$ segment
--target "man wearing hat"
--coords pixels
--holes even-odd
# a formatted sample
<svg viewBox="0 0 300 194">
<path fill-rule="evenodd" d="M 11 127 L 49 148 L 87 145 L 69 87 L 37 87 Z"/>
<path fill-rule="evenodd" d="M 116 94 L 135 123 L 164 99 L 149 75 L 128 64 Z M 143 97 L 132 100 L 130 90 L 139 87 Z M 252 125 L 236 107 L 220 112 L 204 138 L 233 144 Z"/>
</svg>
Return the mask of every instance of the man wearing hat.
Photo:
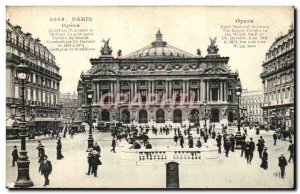
<svg viewBox="0 0 300 194">
<path fill-rule="evenodd" d="M 255 143 L 253 142 L 253 138 L 250 138 L 250 143 L 249 141 L 250 149 L 249 155 L 250 157 L 250 165 L 253 158 L 253 154 L 255 149 Z"/>
<path fill-rule="evenodd" d="M 260 166 L 262 168 L 266 170 L 268 169 L 268 158 L 267 147 L 264 147 L 264 150 L 262 154 L 262 162 Z"/>
<path fill-rule="evenodd" d="M 112 148 L 110 151 L 114 151 L 112 152 L 117 153 L 115 152 L 116 142 L 114 137 L 112 140 L 112 146 L 111 144 Z"/>
<path fill-rule="evenodd" d="M 38 147 L 36 148 L 38 151 L 38 157 L 41 157 L 42 152 L 41 148 L 45 147 L 42 145 L 42 144 L 40 140 L 38 142 Z"/>
<path fill-rule="evenodd" d="M 290 157 L 288 161 L 289 162 L 290 162 L 292 158 L 294 162 L 294 145 L 290 139 L 290 144 L 288 148 L 288 151 L 290 151 Z"/>
<path fill-rule="evenodd" d="M 245 150 L 245 157 L 247 161 L 247 164 L 251 164 L 251 162 L 250 158 L 252 150 L 251 151 L 251 146 L 249 141 L 248 140 L 245 144 L 244 148 Z"/>
<path fill-rule="evenodd" d="M 87 151 L 89 152 L 87 157 L 88 163 L 88 173 L 85 174 L 90 175 L 92 169 L 91 160 L 92 162 L 92 157 L 93 155 L 92 154 L 93 148 L 89 148 Z"/>
<path fill-rule="evenodd" d="M 231 148 L 230 143 L 227 138 L 226 140 L 225 138 L 224 146 L 226 157 L 228 157 L 228 155 L 230 148 Z"/>
<path fill-rule="evenodd" d="M 98 165 L 101 165 L 102 164 L 99 158 L 100 158 L 100 157 L 99 153 L 95 150 L 93 150 L 92 153 L 91 163 L 92 169 L 92 174 L 94 174 L 94 177 L 98 177 L 97 176 Z"/>
<path fill-rule="evenodd" d="M 15 165 L 15 161 L 16 163 L 18 159 L 18 152 L 17 147 L 18 146 L 14 145 L 14 151 L 13 149 L 11 156 L 12 154 L 12 167 L 16 166 Z"/>
<path fill-rule="evenodd" d="M 258 150 L 259 154 L 259 157 L 262 158 L 262 154 L 264 149 L 264 144 L 262 140 L 260 139 L 259 138 L 257 145 Z"/>
<path fill-rule="evenodd" d="M 282 180 L 284 178 L 285 174 L 285 168 L 287 165 L 287 161 L 285 157 L 284 158 L 284 154 L 281 154 L 280 158 L 279 156 L 279 161 L 278 166 L 280 167 L 281 173 L 280 173 Z"/>
<path fill-rule="evenodd" d="M 51 174 L 52 170 L 52 165 L 50 161 L 48 159 L 47 155 L 45 155 L 44 158 L 43 162 L 42 160 L 39 168 L 39 172 L 41 172 L 41 175 L 44 175 L 45 181 L 44 186 L 49 185 L 49 175 Z"/>
</svg>

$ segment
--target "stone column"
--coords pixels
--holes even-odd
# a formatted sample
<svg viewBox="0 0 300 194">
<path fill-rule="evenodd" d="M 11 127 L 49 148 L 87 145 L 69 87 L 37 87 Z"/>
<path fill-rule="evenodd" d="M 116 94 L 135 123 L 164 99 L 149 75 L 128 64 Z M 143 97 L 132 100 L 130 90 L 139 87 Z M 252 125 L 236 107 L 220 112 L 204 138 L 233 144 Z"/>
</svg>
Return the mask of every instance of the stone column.
<svg viewBox="0 0 300 194">
<path fill-rule="evenodd" d="M 201 100 L 201 95 L 200 97 L 201 93 L 201 79 L 199 82 L 198 95 L 198 102 L 202 101 Z"/>
<path fill-rule="evenodd" d="M 151 93 L 155 94 L 154 93 L 155 80 L 152 81 L 152 86 Z"/>
<path fill-rule="evenodd" d="M 182 93 L 185 94 L 186 94 L 186 85 L 185 80 L 182 80 L 183 88 L 182 89 Z M 183 96 L 183 100 L 182 98 L 183 102 L 185 102 L 186 96 L 185 95 L 181 95 Z"/>
<path fill-rule="evenodd" d="M 169 87 L 168 85 L 169 89 L 169 97 L 172 98 L 172 81 L 169 81 Z"/>
<path fill-rule="evenodd" d="M 148 96 L 151 92 L 151 82 L 153 82 L 149 80 L 147 84 L 148 84 Z"/>
<path fill-rule="evenodd" d="M 220 86 L 220 101 L 223 101 L 223 82 L 221 79 Z"/>
<path fill-rule="evenodd" d="M 95 103 L 96 99 L 96 88 L 95 83 L 96 82 L 92 81 L 92 89 L 94 93 L 92 101 L 92 104 Z"/>
<path fill-rule="evenodd" d="M 207 97 L 207 101 L 210 101 L 209 88 L 209 82 L 207 79 L 206 84 L 206 88 L 207 94 L 206 92 Z"/>
<path fill-rule="evenodd" d="M 224 84 L 224 101 L 227 102 L 227 95 L 228 97 L 227 93 L 228 89 L 227 88 L 227 83 L 225 79 Z"/>
<path fill-rule="evenodd" d="M 131 97 L 130 102 L 133 98 L 134 94 L 133 95 L 134 91 L 134 83 L 132 80 L 130 83 L 131 90 L 130 91 L 130 99 Z"/>
<path fill-rule="evenodd" d="M 116 80 L 115 85 L 115 97 L 117 102 L 119 102 L 119 98 L 118 100 L 119 94 L 119 82 L 120 81 Z"/>
<path fill-rule="evenodd" d="M 205 89 L 204 81 L 205 80 L 201 79 L 201 94 L 200 92 L 201 98 L 201 102 L 203 102 L 205 97 L 204 94 L 204 87 Z"/>
<path fill-rule="evenodd" d="M 190 95 L 189 89 L 190 91 L 189 86 L 189 80 L 185 81 L 187 82 L 187 88 L 186 86 L 187 90 L 187 100 L 189 103 L 190 97 L 189 93 Z"/>
<path fill-rule="evenodd" d="M 165 95 L 167 99 L 169 95 L 169 85 L 168 87 L 169 81 L 166 80 L 165 84 L 166 86 L 165 91 Z"/>
<path fill-rule="evenodd" d="M 138 95 L 137 90 L 137 80 L 135 80 L 134 87 L 135 85 L 134 90 L 134 95 L 137 96 Z"/>
<path fill-rule="evenodd" d="M 113 87 L 113 83 L 114 82 L 110 81 L 110 101 L 108 102 L 112 103 L 114 101 L 112 101 Z"/>
</svg>

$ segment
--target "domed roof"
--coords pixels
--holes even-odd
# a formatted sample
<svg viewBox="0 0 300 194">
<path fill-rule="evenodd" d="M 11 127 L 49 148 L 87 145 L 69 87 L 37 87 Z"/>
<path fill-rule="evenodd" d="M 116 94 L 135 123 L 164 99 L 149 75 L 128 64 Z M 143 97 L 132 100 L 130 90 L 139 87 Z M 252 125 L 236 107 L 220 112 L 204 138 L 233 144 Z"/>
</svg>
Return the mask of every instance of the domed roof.
<svg viewBox="0 0 300 194">
<path fill-rule="evenodd" d="M 185 58 L 196 57 L 189 53 L 174 47 L 170 45 L 166 42 L 162 40 L 162 35 L 159 29 L 156 35 L 156 40 L 150 45 L 136 51 L 124 57 L 125 58 L 160 58 L 164 57 L 173 58 Z"/>
</svg>

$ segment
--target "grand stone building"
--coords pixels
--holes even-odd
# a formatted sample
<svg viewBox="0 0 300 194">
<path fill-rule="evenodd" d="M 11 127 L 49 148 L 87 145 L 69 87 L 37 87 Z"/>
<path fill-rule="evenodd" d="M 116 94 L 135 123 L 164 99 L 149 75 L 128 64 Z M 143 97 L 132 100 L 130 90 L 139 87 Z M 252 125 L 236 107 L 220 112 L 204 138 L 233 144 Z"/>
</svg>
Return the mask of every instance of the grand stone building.
<svg viewBox="0 0 300 194">
<path fill-rule="evenodd" d="M 263 71 L 260 76 L 261 77 L 264 91 L 264 102 L 263 106 L 264 114 L 264 121 L 269 124 L 280 126 L 293 127 L 294 119 L 294 106 L 295 88 L 294 90 L 295 82 L 295 73 L 294 69 L 295 65 L 294 55 L 295 57 L 294 48 L 295 47 L 294 30 L 293 26 L 292 24 L 287 34 L 279 36 L 271 46 L 266 54 L 265 60 L 262 65 Z"/>
<path fill-rule="evenodd" d="M 7 119 L 11 118 L 18 119 L 21 105 L 21 100 L 20 95 L 22 91 L 16 76 L 16 68 L 21 62 L 21 58 L 25 60 L 25 64 L 29 67 L 29 78 L 25 88 L 25 108 L 26 120 L 33 120 L 37 129 L 58 127 L 60 107 L 58 103 L 60 84 L 62 78 L 59 74 L 59 68 L 55 61 L 55 56 L 42 44 L 38 38 L 33 38 L 31 34 L 23 32 L 21 27 L 12 25 L 7 19 L 6 24 L 6 113 Z"/>
<path fill-rule="evenodd" d="M 78 113 L 77 111 L 79 107 L 78 102 L 78 96 L 74 91 L 72 95 L 70 92 L 66 92 L 68 93 L 60 93 L 59 103 L 61 106 L 61 118 L 64 118 L 64 120 L 70 123 L 72 121 L 72 117 L 74 122 L 75 119 L 78 119 Z"/>
<path fill-rule="evenodd" d="M 261 91 L 253 91 L 243 90 L 241 97 L 241 109 L 242 107 L 244 111 L 243 112 L 244 122 L 246 122 L 252 124 L 258 124 L 263 122 L 263 116 L 262 118 L 263 112 L 262 108 L 263 100 L 263 92 Z"/>
<path fill-rule="evenodd" d="M 205 108 L 208 122 L 221 123 L 227 124 L 237 118 L 237 97 L 235 94 L 236 85 L 240 83 L 238 72 L 232 72 L 228 66 L 229 57 L 221 57 L 218 53 L 218 49 L 216 45 L 216 38 L 211 40 L 211 44 L 207 47 L 207 56 L 202 56 L 199 48 L 196 55 L 194 55 L 172 46 L 163 40 L 159 29 L 155 40 L 149 45 L 126 56 L 122 56 L 122 52 L 120 49 L 116 58 L 112 56 L 112 50 L 109 44 L 109 40 L 104 42 L 100 57 L 90 59 L 91 65 L 91 69 L 81 74 L 77 89 L 79 102 L 82 109 L 87 111 L 89 104 L 87 104 L 87 91 L 92 89 L 94 93 L 92 107 L 92 111 L 93 119 L 96 118 L 101 121 L 113 121 L 119 119 L 126 123 L 164 123 L 168 124 L 175 123 L 182 123 L 187 124 L 200 121 L 201 125 L 204 122 Z"/>
</svg>

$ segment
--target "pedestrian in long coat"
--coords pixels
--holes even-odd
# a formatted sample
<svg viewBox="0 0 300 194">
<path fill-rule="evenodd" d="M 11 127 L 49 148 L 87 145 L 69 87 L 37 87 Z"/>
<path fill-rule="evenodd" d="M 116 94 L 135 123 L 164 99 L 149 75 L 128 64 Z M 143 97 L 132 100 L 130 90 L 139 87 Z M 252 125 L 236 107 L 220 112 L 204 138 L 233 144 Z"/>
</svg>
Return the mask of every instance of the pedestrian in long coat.
<svg viewBox="0 0 300 194">
<path fill-rule="evenodd" d="M 180 145 L 183 149 L 184 139 L 182 135 L 181 134 L 180 139 Z"/>
<path fill-rule="evenodd" d="M 241 143 L 241 157 L 243 157 L 243 153 L 245 152 L 245 147 L 246 143 L 244 139 L 243 139 Z M 246 153 L 245 156 L 246 158 Z"/>
<path fill-rule="evenodd" d="M 288 164 L 286 159 L 282 153 L 280 157 L 279 156 L 279 161 L 278 166 L 279 166 L 281 171 L 280 176 L 282 179 L 284 178 L 285 174 L 285 168 L 287 165 Z"/>
<path fill-rule="evenodd" d="M 45 154 L 45 150 L 44 147 L 40 147 L 40 157 L 38 163 L 41 163 L 44 159 Z"/>
<path fill-rule="evenodd" d="M 277 133 L 275 131 L 273 135 L 274 144 L 275 146 L 278 138 L 278 137 Z"/>
<path fill-rule="evenodd" d="M 190 135 L 188 140 L 189 148 L 193 148 L 193 137 L 191 136 Z"/>
<path fill-rule="evenodd" d="M 288 162 L 292 161 L 291 160 L 292 158 L 294 162 L 294 144 L 293 144 L 291 140 L 290 143 L 290 144 L 288 148 L 288 151 L 290 151 L 290 156 Z"/>
<path fill-rule="evenodd" d="M 212 139 L 215 139 L 216 135 L 216 133 L 214 129 L 212 131 Z"/>
<path fill-rule="evenodd" d="M 177 146 L 178 138 L 178 137 L 175 132 L 174 138 L 174 142 L 175 146 Z"/>
<path fill-rule="evenodd" d="M 262 155 L 262 162 L 260 166 L 262 168 L 266 170 L 268 169 L 268 159 L 267 146 L 266 148 L 265 146 L 264 151 Z"/>
<path fill-rule="evenodd" d="M 14 146 L 14 151 L 13 149 L 11 156 L 12 154 L 12 167 L 16 166 L 15 165 L 15 161 L 16 163 L 19 157 L 18 154 L 17 146 L 15 144 Z"/>
<path fill-rule="evenodd" d="M 234 152 L 235 144 L 235 140 L 233 135 L 232 133 L 230 137 L 229 140 L 230 138 L 230 143 L 231 151 Z"/>
<path fill-rule="evenodd" d="M 218 150 L 218 153 L 221 154 L 221 145 L 222 137 L 219 133 L 217 137 L 218 138 L 216 138 Z"/>
<path fill-rule="evenodd" d="M 92 165 L 91 165 L 93 154 L 92 155 L 93 148 L 89 148 L 88 151 L 89 152 L 87 157 L 88 165 L 88 173 L 85 174 L 89 175 L 90 175 L 90 174 L 92 171 Z"/>
<path fill-rule="evenodd" d="M 43 162 L 42 160 L 39 168 L 39 172 L 41 172 L 41 175 L 44 175 L 45 181 L 44 186 L 49 185 L 50 181 L 49 180 L 49 176 L 52 172 L 52 165 L 50 161 L 49 161 L 47 156 L 45 155 L 43 158 Z"/>
<path fill-rule="evenodd" d="M 99 158 L 100 158 L 100 157 L 99 153 L 95 150 L 91 153 L 93 154 L 91 159 L 92 173 L 93 175 L 94 173 L 94 177 L 98 177 L 97 176 L 98 165 L 102 164 Z"/>
<path fill-rule="evenodd" d="M 39 139 L 38 143 L 39 143 L 37 148 L 36 148 L 38 151 L 38 157 L 41 157 L 41 148 L 43 148 L 44 147 Z"/>
<path fill-rule="evenodd" d="M 247 164 L 251 164 L 252 159 L 251 158 L 251 154 L 252 156 L 253 158 L 253 156 L 250 143 L 248 140 L 245 145 L 245 155 L 247 162 Z"/>
<path fill-rule="evenodd" d="M 57 152 L 57 159 L 59 160 L 65 157 L 62 155 L 62 146 L 61 139 L 59 136 L 57 143 L 57 148 L 56 146 Z"/>
<path fill-rule="evenodd" d="M 259 154 L 259 157 L 262 158 L 262 153 L 264 149 L 264 143 L 260 140 L 262 139 L 259 139 L 257 145 L 258 150 Z"/>
<path fill-rule="evenodd" d="M 112 140 L 112 147 L 111 152 L 112 150 L 115 154 L 116 152 L 115 153 L 116 142 L 114 137 Z"/>
<path fill-rule="evenodd" d="M 250 138 L 250 144 L 249 142 L 250 146 L 250 151 L 251 149 L 250 156 L 250 163 L 251 165 L 251 161 L 252 161 L 255 149 L 255 143 L 254 143 L 252 138 Z"/>
<path fill-rule="evenodd" d="M 224 143 L 224 145 L 226 157 L 228 157 L 228 154 L 230 150 L 230 146 L 231 148 L 229 141 L 226 139 Z"/>
<path fill-rule="evenodd" d="M 199 149 L 202 145 L 200 138 L 200 136 L 197 141 L 196 147 L 197 146 Z"/>
</svg>

